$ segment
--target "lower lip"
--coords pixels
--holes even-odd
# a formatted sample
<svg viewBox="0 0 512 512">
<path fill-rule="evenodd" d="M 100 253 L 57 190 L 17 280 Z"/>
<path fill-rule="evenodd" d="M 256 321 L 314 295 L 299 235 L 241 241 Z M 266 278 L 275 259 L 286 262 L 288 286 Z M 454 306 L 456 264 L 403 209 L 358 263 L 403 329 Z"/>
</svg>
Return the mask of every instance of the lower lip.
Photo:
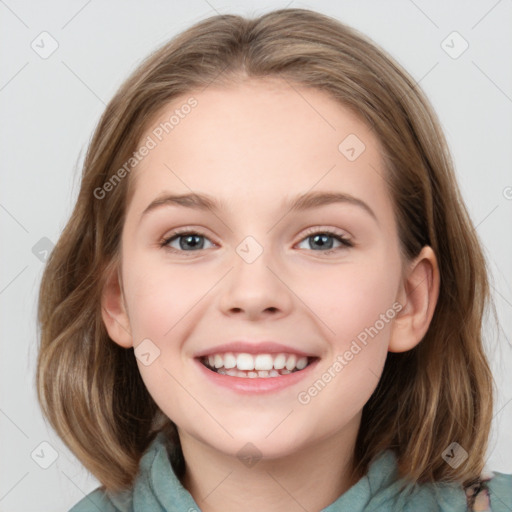
<svg viewBox="0 0 512 512">
<path fill-rule="evenodd" d="M 276 377 L 258 378 L 259 377 L 252 378 L 236 377 L 219 374 L 209 369 L 205 366 L 197 359 L 195 359 L 196 364 L 200 366 L 200 371 L 215 384 L 229 389 L 241 394 L 268 393 L 278 391 L 287 387 L 292 386 L 311 374 L 319 359 L 315 360 L 302 370 Z"/>
</svg>

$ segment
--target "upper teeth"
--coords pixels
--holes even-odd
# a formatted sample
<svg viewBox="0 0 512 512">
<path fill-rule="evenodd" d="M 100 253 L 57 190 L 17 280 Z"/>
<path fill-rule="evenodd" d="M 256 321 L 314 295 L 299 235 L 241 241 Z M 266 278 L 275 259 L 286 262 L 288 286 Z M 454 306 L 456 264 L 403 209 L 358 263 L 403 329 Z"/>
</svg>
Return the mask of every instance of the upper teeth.
<svg viewBox="0 0 512 512">
<path fill-rule="evenodd" d="M 306 367 L 308 363 L 308 358 L 298 356 L 294 354 L 260 354 L 254 355 L 246 353 L 226 353 L 222 354 L 213 354 L 208 356 L 208 363 L 211 368 L 219 368 L 223 367 L 226 369 L 236 368 L 239 370 L 270 370 L 274 369 L 279 370 L 285 368 L 290 371 L 296 368 L 300 370 Z"/>
</svg>

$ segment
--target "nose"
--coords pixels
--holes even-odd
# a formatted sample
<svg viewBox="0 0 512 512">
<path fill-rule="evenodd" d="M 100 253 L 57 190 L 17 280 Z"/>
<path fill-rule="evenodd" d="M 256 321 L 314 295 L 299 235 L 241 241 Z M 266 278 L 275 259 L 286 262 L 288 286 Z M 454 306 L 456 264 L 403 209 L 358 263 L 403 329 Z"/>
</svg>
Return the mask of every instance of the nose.
<svg viewBox="0 0 512 512">
<path fill-rule="evenodd" d="M 220 301 L 220 308 L 225 315 L 236 315 L 254 321 L 269 318 L 275 319 L 284 317 L 290 313 L 293 301 L 293 294 L 282 271 L 277 270 L 275 262 L 270 261 L 265 251 L 253 262 L 249 263 L 236 254 L 234 258 L 234 267 L 226 277 L 226 281 L 222 289 Z"/>
</svg>

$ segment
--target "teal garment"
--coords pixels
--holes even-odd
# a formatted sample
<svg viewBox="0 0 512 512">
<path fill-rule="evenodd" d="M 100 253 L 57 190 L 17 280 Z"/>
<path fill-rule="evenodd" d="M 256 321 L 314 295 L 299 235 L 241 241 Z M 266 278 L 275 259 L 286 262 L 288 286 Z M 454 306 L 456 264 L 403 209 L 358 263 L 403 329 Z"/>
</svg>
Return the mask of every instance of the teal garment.
<svg viewBox="0 0 512 512">
<path fill-rule="evenodd" d="M 397 467 L 395 455 L 389 450 L 382 453 L 370 466 L 367 474 L 334 502 L 320 512 L 467 512 L 466 494 L 462 488 L 455 484 L 427 484 L 409 487 L 405 490 L 400 490 L 401 481 L 397 479 Z M 165 443 L 164 435 L 159 432 L 140 460 L 139 472 L 133 488 L 128 491 L 109 496 L 99 488 L 90 493 L 72 508 L 69 512 L 197 512 L 201 510 L 190 494 L 183 486 L 173 470 Z M 488 485 L 492 512 L 512 512 L 512 475 L 495 473 Z"/>
</svg>

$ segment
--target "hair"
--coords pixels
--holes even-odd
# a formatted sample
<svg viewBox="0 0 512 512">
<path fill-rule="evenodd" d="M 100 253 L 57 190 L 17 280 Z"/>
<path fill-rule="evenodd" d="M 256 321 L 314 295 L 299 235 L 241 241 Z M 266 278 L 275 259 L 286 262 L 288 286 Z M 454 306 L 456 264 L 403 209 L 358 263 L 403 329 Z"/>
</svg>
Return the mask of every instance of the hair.
<svg viewBox="0 0 512 512">
<path fill-rule="evenodd" d="M 104 200 L 95 194 L 130 158 L 152 120 L 170 101 L 213 84 L 220 86 L 252 79 L 277 78 L 298 86 L 324 91 L 333 99 L 357 114 L 375 133 L 381 145 L 388 187 L 392 198 L 402 254 L 410 261 L 428 244 L 438 259 L 441 285 L 437 304 L 427 333 L 415 349 L 402 353 L 389 353 L 378 386 L 364 407 L 355 449 L 356 473 L 363 476 L 372 460 L 386 448 L 396 453 L 400 475 L 415 483 L 447 481 L 475 482 L 483 469 L 492 415 L 493 380 L 482 342 L 483 315 L 490 300 L 487 270 L 483 252 L 457 185 L 449 150 L 435 113 L 416 82 L 387 53 L 357 31 L 328 16 L 305 9 L 279 9 L 251 19 L 235 15 L 218 15 L 197 23 L 149 55 L 129 77 L 108 104 L 96 128 L 84 159 L 80 191 L 72 214 L 47 262 L 39 293 L 38 315 L 40 339 L 37 367 L 37 392 L 42 411 L 63 441 L 108 492 L 126 489 L 133 484 L 142 454 L 159 431 L 179 448 L 176 426 L 156 405 L 141 379 L 133 352 L 110 340 L 101 316 L 101 294 L 108 274 L 119 265 L 120 241 L 132 177 L 120 180 Z M 455 468 L 445 462 L 441 455 L 454 440 L 469 452 L 466 462 Z"/>
</svg>

